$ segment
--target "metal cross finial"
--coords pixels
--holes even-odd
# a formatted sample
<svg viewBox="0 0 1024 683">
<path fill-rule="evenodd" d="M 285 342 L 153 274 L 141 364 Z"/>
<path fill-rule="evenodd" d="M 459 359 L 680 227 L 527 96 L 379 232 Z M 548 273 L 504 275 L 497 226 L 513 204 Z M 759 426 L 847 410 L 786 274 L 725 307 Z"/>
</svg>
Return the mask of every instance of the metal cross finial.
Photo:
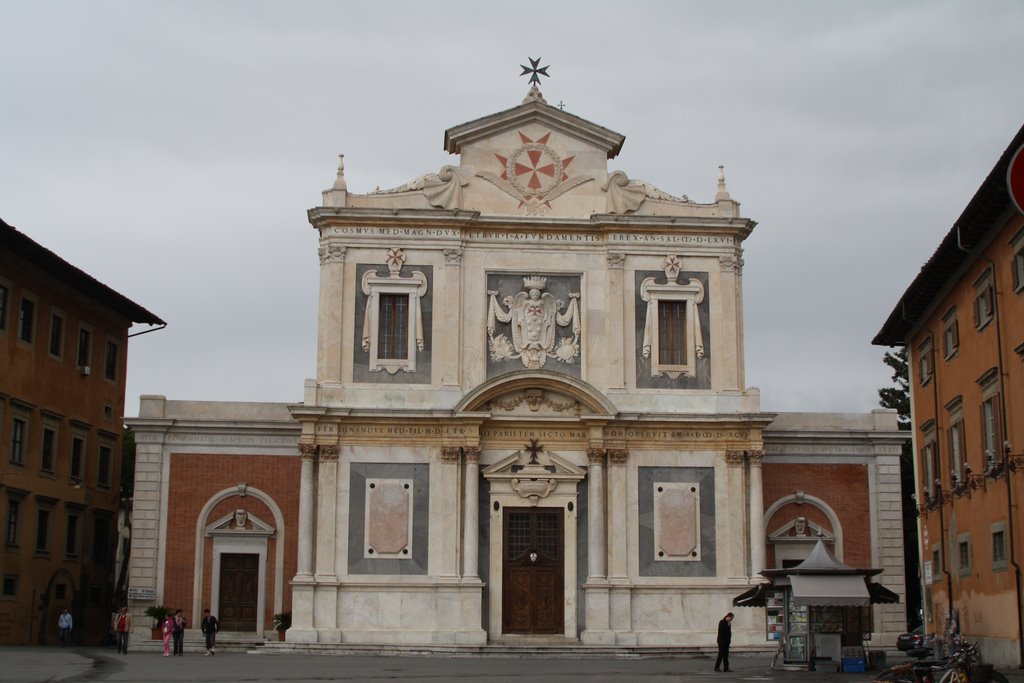
<svg viewBox="0 0 1024 683">
<path fill-rule="evenodd" d="M 556 105 L 558 109 L 563 110 L 565 109 L 565 103 L 561 101 L 559 101 L 557 105 Z"/>
<path fill-rule="evenodd" d="M 539 464 L 537 457 L 537 453 L 544 451 L 544 447 L 538 444 L 539 439 L 530 439 L 530 443 L 524 446 L 524 449 L 531 454 L 531 458 L 528 464 Z"/>
<path fill-rule="evenodd" d="M 523 70 L 520 76 L 530 74 L 529 84 L 539 85 L 540 81 L 539 75 L 542 75 L 546 77 L 549 77 L 547 70 L 550 66 L 539 67 L 541 60 L 541 58 L 536 59 L 528 58 L 531 66 L 520 65 Z"/>
</svg>

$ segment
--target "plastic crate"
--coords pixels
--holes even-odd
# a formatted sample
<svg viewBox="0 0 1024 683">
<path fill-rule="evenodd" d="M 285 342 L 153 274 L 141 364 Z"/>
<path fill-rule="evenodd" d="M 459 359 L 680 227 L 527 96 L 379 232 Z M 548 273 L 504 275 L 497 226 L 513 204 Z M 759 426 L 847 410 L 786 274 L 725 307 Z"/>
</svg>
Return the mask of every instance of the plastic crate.
<svg viewBox="0 0 1024 683">
<path fill-rule="evenodd" d="M 866 662 L 864 657 L 856 657 L 850 658 L 844 657 L 842 660 L 842 670 L 845 672 L 866 672 Z"/>
</svg>

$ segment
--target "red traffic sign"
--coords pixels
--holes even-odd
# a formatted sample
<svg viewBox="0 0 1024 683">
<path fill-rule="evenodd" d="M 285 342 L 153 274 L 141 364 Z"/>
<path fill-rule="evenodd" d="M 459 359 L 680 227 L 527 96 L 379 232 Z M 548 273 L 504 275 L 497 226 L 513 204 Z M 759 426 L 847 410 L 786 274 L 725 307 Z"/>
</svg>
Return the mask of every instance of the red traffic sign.
<svg viewBox="0 0 1024 683">
<path fill-rule="evenodd" d="M 1011 159 L 1007 173 L 1007 185 L 1009 194 L 1011 199 L 1018 211 L 1024 213 L 1024 144 L 1015 153 Z"/>
</svg>

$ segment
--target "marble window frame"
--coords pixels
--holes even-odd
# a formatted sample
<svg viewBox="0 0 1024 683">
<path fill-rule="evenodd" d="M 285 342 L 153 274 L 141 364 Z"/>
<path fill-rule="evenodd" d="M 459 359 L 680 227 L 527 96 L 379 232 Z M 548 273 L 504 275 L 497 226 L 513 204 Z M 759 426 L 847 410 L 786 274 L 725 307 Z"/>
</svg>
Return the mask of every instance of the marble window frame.
<svg viewBox="0 0 1024 683">
<path fill-rule="evenodd" d="M 393 375 L 399 371 L 416 373 L 417 353 L 423 345 L 416 340 L 422 338 L 426 331 L 418 329 L 422 326 L 419 301 L 427 292 L 427 277 L 418 271 L 413 271 L 409 278 L 378 276 L 374 270 L 369 270 L 364 273 L 362 281 L 363 291 L 370 298 L 366 310 L 367 319 L 365 323 L 368 340 L 368 348 L 364 349 L 369 353 L 369 372 L 383 371 Z M 379 356 L 381 309 L 381 296 L 386 294 L 405 296 L 408 300 L 406 315 L 406 357 L 388 358 Z"/>
</svg>

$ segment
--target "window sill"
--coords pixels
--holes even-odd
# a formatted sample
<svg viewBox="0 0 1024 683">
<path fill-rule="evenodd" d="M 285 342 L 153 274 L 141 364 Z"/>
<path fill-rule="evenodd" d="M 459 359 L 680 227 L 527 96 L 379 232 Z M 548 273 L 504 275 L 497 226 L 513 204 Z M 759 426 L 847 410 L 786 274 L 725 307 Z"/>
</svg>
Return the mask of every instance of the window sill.
<svg viewBox="0 0 1024 683">
<path fill-rule="evenodd" d="M 990 316 L 984 320 L 980 322 L 976 325 L 976 329 L 980 332 L 984 330 L 988 325 L 992 323 L 994 316 Z"/>
</svg>

